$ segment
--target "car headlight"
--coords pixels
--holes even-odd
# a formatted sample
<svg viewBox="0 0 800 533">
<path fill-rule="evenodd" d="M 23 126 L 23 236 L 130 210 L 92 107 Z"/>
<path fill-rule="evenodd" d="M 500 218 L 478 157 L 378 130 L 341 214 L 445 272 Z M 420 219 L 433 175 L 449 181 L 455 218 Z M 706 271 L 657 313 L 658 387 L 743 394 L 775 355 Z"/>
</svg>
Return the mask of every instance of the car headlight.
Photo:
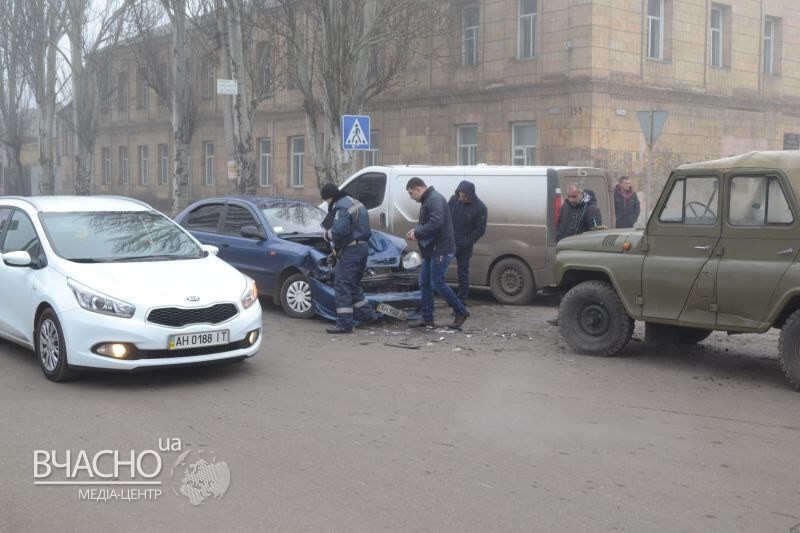
<svg viewBox="0 0 800 533">
<path fill-rule="evenodd" d="M 94 290 L 79 283 L 71 279 L 68 279 L 68 284 L 76 298 L 77 302 L 82 308 L 97 313 L 126 318 L 132 317 L 135 312 L 135 307 L 128 303 L 109 296 Z"/>
<path fill-rule="evenodd" d="M 245 275 L 246 283 L 246 287 L 244 292 L 241 297 L 241 302 L 244 309 L 248 309 L 255 303 L 258 301 L 258 294 L 255 280 Z"/>
<path fill-rule="evenodd" d="M 422 261 L 420 254 L 416 251 L 412 251 L 405 254 L 402 259 L 402 265 L 405 270 L 411 270 L 421 265 Z"/>
</svg>

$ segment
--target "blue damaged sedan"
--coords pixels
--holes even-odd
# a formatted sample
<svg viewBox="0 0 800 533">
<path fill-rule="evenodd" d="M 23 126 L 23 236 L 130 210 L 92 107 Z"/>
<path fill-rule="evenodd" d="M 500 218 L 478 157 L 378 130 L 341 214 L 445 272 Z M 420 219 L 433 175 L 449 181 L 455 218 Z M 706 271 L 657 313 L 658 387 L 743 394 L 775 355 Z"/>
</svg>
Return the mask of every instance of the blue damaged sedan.
<svg viewBox="0 0 800 533">
<path fill-rule="evenodd" d="M 304 201 L 270 197 L 220 197 L 198 201 L 179 214 L 175 220 L 202 243 L 220 248 L 218 256 L 255 280 L 260 295 L 269 296 L 292 318 L 309 318 L 316 314 L 328 320 L 336 319 L 333 284 L 333 269 L 329 262 L 330 246 L 323 238 L 321 224 L 326 214 L 322 209 Z M 418 273 L 421 259 L 417 251 L 406 251 L 406 242 L 402 239 L 375 230 L 368 246 L 370 253 L 362 284 L 368 300 L 375 306 L 396 317 L 419 307 Z"/>
</svg>

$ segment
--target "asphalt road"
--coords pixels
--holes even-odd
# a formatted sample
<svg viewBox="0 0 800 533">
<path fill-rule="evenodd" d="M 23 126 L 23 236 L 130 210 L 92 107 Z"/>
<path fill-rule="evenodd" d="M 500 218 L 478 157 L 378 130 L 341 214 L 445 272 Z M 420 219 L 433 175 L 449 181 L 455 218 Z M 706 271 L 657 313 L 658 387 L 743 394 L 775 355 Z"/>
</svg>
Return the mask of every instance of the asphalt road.
<svg viewBox="0 0 800 533">
<path fill-rule="evenodd" d="M 544 319 L 555 315 L 555 307 L 546 301 L 523 309 L 495 306 L 483 299 L 461 333 L 407 331 L 401 326 L 376 327 L 348 336 L 327 336 L 322 322 L 290 320 L 270 305 L 264 306 L 265 343 L 257 357 L 240 364 L 131 375 L 93 374 L 63 386 L 43 379 L 32 354 L 0 340 L 0 531 L 367 531 L 390 530 L 427 531 L 788 531 L 800 522 L 800 394 L 788 389 L 774 356 L 777 335 L 727 337 L 717 334 L 692 349 L 669 352 L 634 341 L 622 356 L 608 359 L 574 356 Z M 110 450 L 142 452 L 177 437 L 184 453 L 227 464 L 231 481 L 222 498 L 210 497 L 197 507 L 179 493 L 183 466 L 170 473 L 179 451 L 162 451 L 161 496 L 154 500 L 80 500 L 81 487 L 34 485 L 34 450 L 54 450 L 59 454 Z"/>
</svg>

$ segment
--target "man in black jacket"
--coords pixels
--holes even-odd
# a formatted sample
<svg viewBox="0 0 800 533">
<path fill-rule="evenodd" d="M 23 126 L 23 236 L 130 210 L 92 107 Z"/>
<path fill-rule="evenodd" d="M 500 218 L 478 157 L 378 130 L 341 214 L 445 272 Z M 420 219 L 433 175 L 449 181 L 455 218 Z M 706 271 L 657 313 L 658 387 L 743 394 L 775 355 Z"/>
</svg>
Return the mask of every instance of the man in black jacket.
<svg viewBox="0 0 800 533">
<path fill-rule="evenodd" d="M 559 214 L 556 238 L 557 242 L 565 237 L 577 235 L 594 228 L 602 226 L 602 217 L 598 207 L 596 197 L 588 191 L 584 191 L 581 185 L 577 183 L 571 183 L 567 189 L 567 201 L 563 206 Z"/>
<path fill-rule="evenodd" d="M 454 194 L 448 202 L 454 229 L 456 249 L 455 257 L 457 262 L 458 282 L 458 288 L 457 295 L 462 302 L 466 302 L 469 294 L 469 264 L 472 254 L 474 245 L 486 231 L 487 217 L 488 212 L 484 203 L 477 197 L 474 184 L 464 179 L 458 186 Z"/>
<path fill-rule="evenodd" d="M 617 228 L 632 228 L 638 219 L 640 212 L 640 204 L 636 192 L 633 190 L 631 182 L 628 176 L 621 176 L 617 185 L 614 190 L 614 194 L 616 225 Z"/>
<path fill-rule="evenodd" d="M 407 233 L 406 238 L 413 241 L 418 241 L 423 260 L 420 271 L 421 313 L 423 319 L 410 322 L 409 327 L 434 326 L 434 290 L 445 299 L 455 313 L 454 321 L 448 327 L 458 330 L 468 317 L 470 313 L 445 281 L 445 274 L 456 250 L 453 227 L 446 199 L 432 187 L 427 187 L 422 179 L 415 177 L 409 180 L 406 187 L 410 197 L 421 204 L 418 225 Z"/>
</svg>

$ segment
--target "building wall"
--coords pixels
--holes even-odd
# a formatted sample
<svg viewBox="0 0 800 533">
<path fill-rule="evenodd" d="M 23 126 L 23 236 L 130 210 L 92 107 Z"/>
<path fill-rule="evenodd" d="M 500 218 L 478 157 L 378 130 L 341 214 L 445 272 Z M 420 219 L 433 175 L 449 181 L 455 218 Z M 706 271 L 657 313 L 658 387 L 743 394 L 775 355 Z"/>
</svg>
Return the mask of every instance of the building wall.
<svg viewBox="0 0 800 533">
<path fill-rule="evenodd" d="M 723 68 L 710 65 L 710 0 L 664 0 L 663 59 L 648 58 L 647 0 L 539 0 L 535 23 L 535 56 L 518 59 L 518 0 L 481 0 L 476 65 L 460 66 L 460 14 L 457 10 L 452 37 L 433 44 L 446 51 L 439 60 L 414 64 L 401 84 L 368 104 L 373 130 L 380 132 L 380 163 L 455 164 L 458 125 L 476 125 L 478 130 L 477 163 L 512 164 L 512 126 L 527 121 L 536 124 L 536 164 L 592 165 L 632 176 L 636 188 L 643 188 L 648 152 L 635 111 L 660 110 L 670 114 L 653 151 L 653 193 L 657 195 L 671 168 L 678 164 L 761 149 L 783 149 L 784 134 L 800 133 L 800 61 L 792 52 L 800 42 L 800 13 L 794 0 L 725 0 Z M 157 144 L 169 144 L 170 164 L 173 153 L 168 113 L 151 90 L 147 109 L 136 108 L 136 71 L 132 60 L 122 57 L 115 68 L 128 71 L 129 107 L 121 113 L 113 101 L 110 112 L 104 114 L 96 149 L 93 192 L 135 195 L 162 207 L 169 205 L 171 185 L 158 185 Z M 258 138 L 267 137 L 271 140 L 271 184 L 262 193 L 317 200 L 318 194 L 308 141 L 305 154 L 305 187 L 290 187 L 290 137 L 306 135 L 298 91 L 284 90 L 260 106 L 253 124 L 255 157 L 259 163 Z M 229 192 L 221 111 L 223 95 L 204 103 L 205 115 L 192 143 L 192 199 Z M 779 17 L 779 56 L 774 75 L 763 74 L 763 17 Z M 203 184 L 202 142 L 214 141 L 214 185 Z M 137 146 L 149 145 L 149 183 L 145 187 L 138 182 Z M 101 184 L 100 153 L 103 145 L 111 148 L 113 176 L 109 185 Z M 128 146 L 130 183 L 123 187 L 117 174 L 119 145 Z M 354 169 L 359 168 L 364 156 L 356 155 Z"/>
</svg>

